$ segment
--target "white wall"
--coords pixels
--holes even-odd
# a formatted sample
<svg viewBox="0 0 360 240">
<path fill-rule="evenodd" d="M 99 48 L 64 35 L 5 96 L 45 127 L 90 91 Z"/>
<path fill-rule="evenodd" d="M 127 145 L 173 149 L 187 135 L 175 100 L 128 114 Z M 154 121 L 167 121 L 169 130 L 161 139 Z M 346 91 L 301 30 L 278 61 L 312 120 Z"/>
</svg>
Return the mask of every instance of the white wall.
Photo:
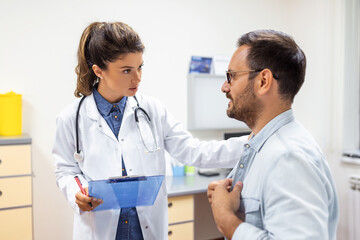
<svg viewBox="0 0 360 240">
<path fill-rule="evenodd" d="M 341 211 L 341 222 L 339 226 L 339 239 L 346 239 L 346 227 L 347 223 L 346 206 L 347 174 L 360 170 L 339 163 L 342 148 L 343 80 L 343 5 L 341 0 L 306 0 L 298 1 L 276 0 L 257 0 L 253 1 L 225 0 L 220 1 L 212 0 L 129 1 L 113 0 L 102 1 L 86 0 L 42 1 L 0 0 L 1 31 L 0 46 L 0 94 L 12 90 L 23 95 L 23 131 L 30 134 L 33 139 L 33 176 L 34 235 L 36 240 L 49 239 L 71 239 L 73 212 L 58 189 L 55 183 L 53 160 L 51 153 L 55 130 L 55 117 L 63 108 L 74 100 L 76 54 L 78 42 L 83 29 L 93 21 L 124 21 L 134 28 L 140 35 L 146 47 L 142 84 L 140 90 L 145 93 L 157 97 L 165 103 L 170 111 L 186 126 L 186 76 L 191 55 L 200 55 L 231 54 L 235 49 L 236 40 L 243 33 L 257 29 L 270 28 L 287 32 L 293 36 L 307 56 L 308 66 L 305 84 L 295 100 L 294 109 L 295 115 L 313 134 L 324 150 L 329 160 L 340 196 Z M 213 132 L 214 139 L 218 137 L 218 133 Z"/>
</svg>

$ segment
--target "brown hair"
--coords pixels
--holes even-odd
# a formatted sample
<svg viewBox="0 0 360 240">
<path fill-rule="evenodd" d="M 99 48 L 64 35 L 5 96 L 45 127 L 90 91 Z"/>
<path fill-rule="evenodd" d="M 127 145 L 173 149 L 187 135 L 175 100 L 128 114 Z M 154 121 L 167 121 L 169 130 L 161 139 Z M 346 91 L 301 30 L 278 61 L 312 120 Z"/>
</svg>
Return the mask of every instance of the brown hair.
<svg viewBox="0 0 360 240">
<path fill-rule="evenodd" d="M 304 82 L 306 67 L 306 58 L 304 53 L 295 42 L 292 37 L 282 32 L 271 30 L 258 30 L 243 35 L 238 41 L 238 46 L 247 45 L 250 47 L 247 58 L 247 62 L 250 68 L 256 70 L 270 69 L 274 77 L 278 81 L 279 87 L 279 92 L 283 97 L 283 98 L 292 102 Z M 249 74 L 249 80 L 255 77 L 256 73 Z"/>
<path fill-rule="evenodd" d="M 105 71 L 107 68 L 107 64 L 116 60 L 124 54 L 142 52 L 144 51 L 144 46 L 139 36 L 131 27 L 124 23 L 120 22 L 114 22 L 110 23 L 104 22 L 94 22 L 87 27 L 82 34 L 79 45 L 77 54 L 78 60 L 78 64 L 75 70 L 77 77 L 77 86 L 74 94 L 76 97 L 87 96 L 91 94 L 93 86 L 97 81 L 97 76 L 93 73 L 92 66 L 95 64 Z"/>
</svg>

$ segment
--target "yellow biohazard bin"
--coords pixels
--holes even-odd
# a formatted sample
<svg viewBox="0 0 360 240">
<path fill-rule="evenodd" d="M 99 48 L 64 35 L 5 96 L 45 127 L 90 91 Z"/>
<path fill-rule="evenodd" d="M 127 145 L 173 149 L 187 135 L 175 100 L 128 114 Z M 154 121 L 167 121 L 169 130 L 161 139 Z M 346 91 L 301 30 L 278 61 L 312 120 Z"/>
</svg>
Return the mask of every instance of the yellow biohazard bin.
<svg viewBox="0 0 360 240">
<path fill-rule="evenodd" d="M 4 136 L 21 135 L 22 133 L 22 94 L 17 94 L 12 91 L 5 94 L 0 94 L 0 135 Z"/>
</svg>

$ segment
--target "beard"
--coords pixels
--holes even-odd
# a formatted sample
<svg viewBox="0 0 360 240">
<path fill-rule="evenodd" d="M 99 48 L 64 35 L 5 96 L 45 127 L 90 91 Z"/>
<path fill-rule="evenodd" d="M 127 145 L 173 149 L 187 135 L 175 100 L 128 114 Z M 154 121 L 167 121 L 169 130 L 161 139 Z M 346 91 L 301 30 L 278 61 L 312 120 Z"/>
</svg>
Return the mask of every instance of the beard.
<svg viewBox="0 0 360 240">
<path fill-rule="evenodd" d="M 231 99 L 232 105 L 228 107 L 227 112 L 228 117 L 233 118 L 246 123 L 249 128 L 253 128 L 255 125 L 262 107 L 263 107 L 259 99 L 255 95 L 253 87 L 252 81 L 249 81 L 241 94 L 233 99 L 230 94 L 226 94 L 227 98 Z"/>
</svg>

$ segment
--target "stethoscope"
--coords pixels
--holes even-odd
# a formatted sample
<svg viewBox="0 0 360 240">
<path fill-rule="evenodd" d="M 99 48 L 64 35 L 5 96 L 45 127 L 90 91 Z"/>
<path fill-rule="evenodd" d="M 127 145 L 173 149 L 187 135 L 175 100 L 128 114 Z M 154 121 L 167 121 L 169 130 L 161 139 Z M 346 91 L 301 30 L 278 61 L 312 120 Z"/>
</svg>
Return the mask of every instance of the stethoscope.
<svg viewBox="0 0 360 240">
<path fill-rule="evenodd" d="M 144 109 L 139 106 L 139 103 L 136 97 L 137 96 L 134 96 L 135 102 L 136 100 L 137 105 L 134 109 L 134 112 L 135 120 L 140 138 L 145 148 L 145 152 L 148 153 L 153 153 L 159 150 L 160 150 L 157 143 L 152 123 L 150 118 L 148 114 Z M 84 160 L 84 156 L 79 146 L 79 114 L 82 102 L 83 102 L 86 96 L 83 96 L 79 103 L 76 113 L 76 151 L 74 154 L 74 158 L 79 162 L 80 162 Z M 144 139 L 144 131 L 150 132 L 152 136 L 152 143 L 146 143 Z M 143 121 L 139 120 L 143 119 Z"/>
</svg>

